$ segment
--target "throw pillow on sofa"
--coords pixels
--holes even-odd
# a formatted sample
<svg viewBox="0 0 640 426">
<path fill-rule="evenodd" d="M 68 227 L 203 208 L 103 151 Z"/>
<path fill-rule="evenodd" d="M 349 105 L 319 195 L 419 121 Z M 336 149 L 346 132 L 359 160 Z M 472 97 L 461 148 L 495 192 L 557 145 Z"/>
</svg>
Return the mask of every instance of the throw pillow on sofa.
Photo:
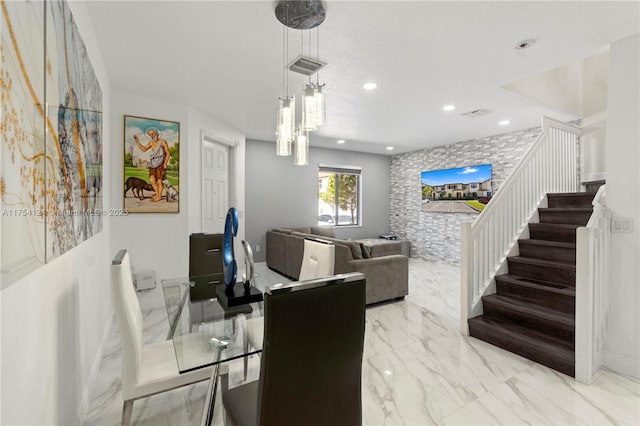
<svg viewBox="0 0 640 426">
<path fill-rule="evenodd" d="M 326 237 L 335 238 L 335 233 L 333 228 L 329 227 L 316 226 L 312 226 L 310 229 L 312 234 Z"/>
<path fill-rule="evenodd" d="M 371 254 L 369 248 L 361 242 L 360 245 L 362 253 L 364 259 L 368 259 L 371 258 Z"/>
</svg>

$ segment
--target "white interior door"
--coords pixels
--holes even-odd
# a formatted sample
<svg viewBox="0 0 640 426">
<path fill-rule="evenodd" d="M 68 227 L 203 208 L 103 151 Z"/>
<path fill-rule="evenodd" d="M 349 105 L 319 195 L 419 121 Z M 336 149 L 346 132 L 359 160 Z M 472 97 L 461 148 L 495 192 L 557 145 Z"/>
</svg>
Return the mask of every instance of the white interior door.
<svg viewBox="0 0 640 426">
<path fill-rule="evenodd" d="M 203 140 L 203 179 L 202 183 L 203 187 L 202 214 L 203 222 L 202 231 L 206 233 L 220 233 L 224 232 L 224 224 L 227 210 L 229 209 L 229 147 L 225 145 Z"/>
</svg>

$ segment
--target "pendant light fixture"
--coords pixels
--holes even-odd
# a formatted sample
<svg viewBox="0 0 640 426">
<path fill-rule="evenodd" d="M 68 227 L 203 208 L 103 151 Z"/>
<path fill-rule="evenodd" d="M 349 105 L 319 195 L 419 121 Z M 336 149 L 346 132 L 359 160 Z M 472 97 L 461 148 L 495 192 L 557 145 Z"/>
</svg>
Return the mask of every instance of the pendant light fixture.
<svg viewBox="0 0 640 426">
<path fill-rule="evenodd" d="M 307 84 L 304 90 L 302 124 L 302 128 L 307 131 L 314 131 L 317 129 L 316 118 L 316 107 L 315 90 L 315 86 L 312 82 L 311 84 Z"/>
<path fill-rule="evenodd" d="M 291 147 L 295 134 L 294 128 L 295 122 L 295 96 L 285 96 L 284 98 L 280 98 L 280 102 L 278 114 L 276 153 L 279 156 L 291 156 Z"/>
<path fill-rule="evenodd" d="M 283 30 L 283 61 L 284 65 L 283 84 L 285 95 L 280 101 L 278 114 L 276 148 L 276 154 L 284 156 L 291 155 L 293 144 L 295 149 L 294 160 L 294 165 L 309 165 L 309 132 L 314 131 L 325 123 L 326 116 L 325 107 L 324 84 L 320 84 L 318 71 L 327 64 L 319 61 L 319 29 L 317 29 L 316 46 L 317 59 L 301 56 L 289 66 L 290 70 L 308 76 L 310 80 L 313 74 L 317 74 L 315 83 L 311 81 L 302 89 L 300 122 L 296 127 L 295 95 L 289 96 L 288 87 L 288 79 L 286 73 L 286 63 L 288 59 L 288 28 L 307 30 L 318 27 L 324 20 L 326 15 L 325 8 L 320 0 L 279 0 L 275 9 L 276 18 L 287 28 Z M 304 31 L 301 35 L 301 46 L 304 50 Z M 309 34 L 309 55 L 311 52 L 311 34 Z"/>
<path fill-rule="evenodd" d="M 314 93 L 314 104 L 315 108 L 314 115 L 314 123 L 316 127 L 322 126 L 325 122 L 326 111 L 325 113 L 324 90 L 325 84 L 316 83 Z"/>
<path fill-rule="evenodd" d="M 299 128 L 296 136 L 295 145 L 294 165 L 308 165 L 309 153 L 309 143 L 308 132 L 301 128 Z"/>
</svg>

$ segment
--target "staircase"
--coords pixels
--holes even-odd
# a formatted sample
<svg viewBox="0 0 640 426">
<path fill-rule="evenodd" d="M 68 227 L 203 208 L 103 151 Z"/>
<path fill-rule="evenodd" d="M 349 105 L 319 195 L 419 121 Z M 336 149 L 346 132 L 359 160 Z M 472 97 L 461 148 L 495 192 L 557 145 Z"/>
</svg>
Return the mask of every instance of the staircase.
<svg viewBox="0 0 640 426">
<path fill-rule="evenodd" d="M 562 194 L 548 194 L 548 208 L 538 208 L 540 223 L 529 223 L 530 239 L 519 240 L 520 255 L 507 258 L 509 274 L 495 276 L 497 293 L 482 297 L 484 314 L 467 320 L 470 335 L 574 377 L 575 373 L 575 324 L 576 228 L 586 225 L 592 212 L 593 193 L 566 193 Z"/>
</svg>

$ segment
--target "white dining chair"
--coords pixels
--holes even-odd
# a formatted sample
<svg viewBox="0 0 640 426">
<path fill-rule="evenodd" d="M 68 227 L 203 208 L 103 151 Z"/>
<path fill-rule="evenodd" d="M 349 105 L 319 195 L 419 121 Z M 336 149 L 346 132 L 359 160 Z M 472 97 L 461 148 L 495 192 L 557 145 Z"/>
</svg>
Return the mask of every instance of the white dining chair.
<svg viewBox="0 0 640 426">
<path fill-rule="evenodd" d="M 303 258 L 300 273 L 298 280 L 302 281 L 334 275 L 335 261 L 335 247 L 332 242 L 319 239 L 318 240 L 304 239 L 304 245 Z M 264 325 L 262 317 L 247 320 L 245 325 L 246 329 L 248 344 L 255 348 L 262 348 L 263 342 L 263 331 Z M 247 375 L 247 368 L 245 364 L 245 380 Z"/>
<path fill-rule="evenodd" d="M 143 344 L 142 335 L 143 325 L 141 309 L 135 291 L 131 274 L 129 255 L 126 250 L 120 250 L 112 262 L 111 269 L 111 289 L 113 305 L 122 347 L 122 393 L 124 401 L 122 419 L 122 425 L 130 425 L 134 400 L 146 397 L 205 380 L 211 378 L 212 368 L 208 367 L 180 374 L 172 340 L 149 344 Z"/>
</svg>

